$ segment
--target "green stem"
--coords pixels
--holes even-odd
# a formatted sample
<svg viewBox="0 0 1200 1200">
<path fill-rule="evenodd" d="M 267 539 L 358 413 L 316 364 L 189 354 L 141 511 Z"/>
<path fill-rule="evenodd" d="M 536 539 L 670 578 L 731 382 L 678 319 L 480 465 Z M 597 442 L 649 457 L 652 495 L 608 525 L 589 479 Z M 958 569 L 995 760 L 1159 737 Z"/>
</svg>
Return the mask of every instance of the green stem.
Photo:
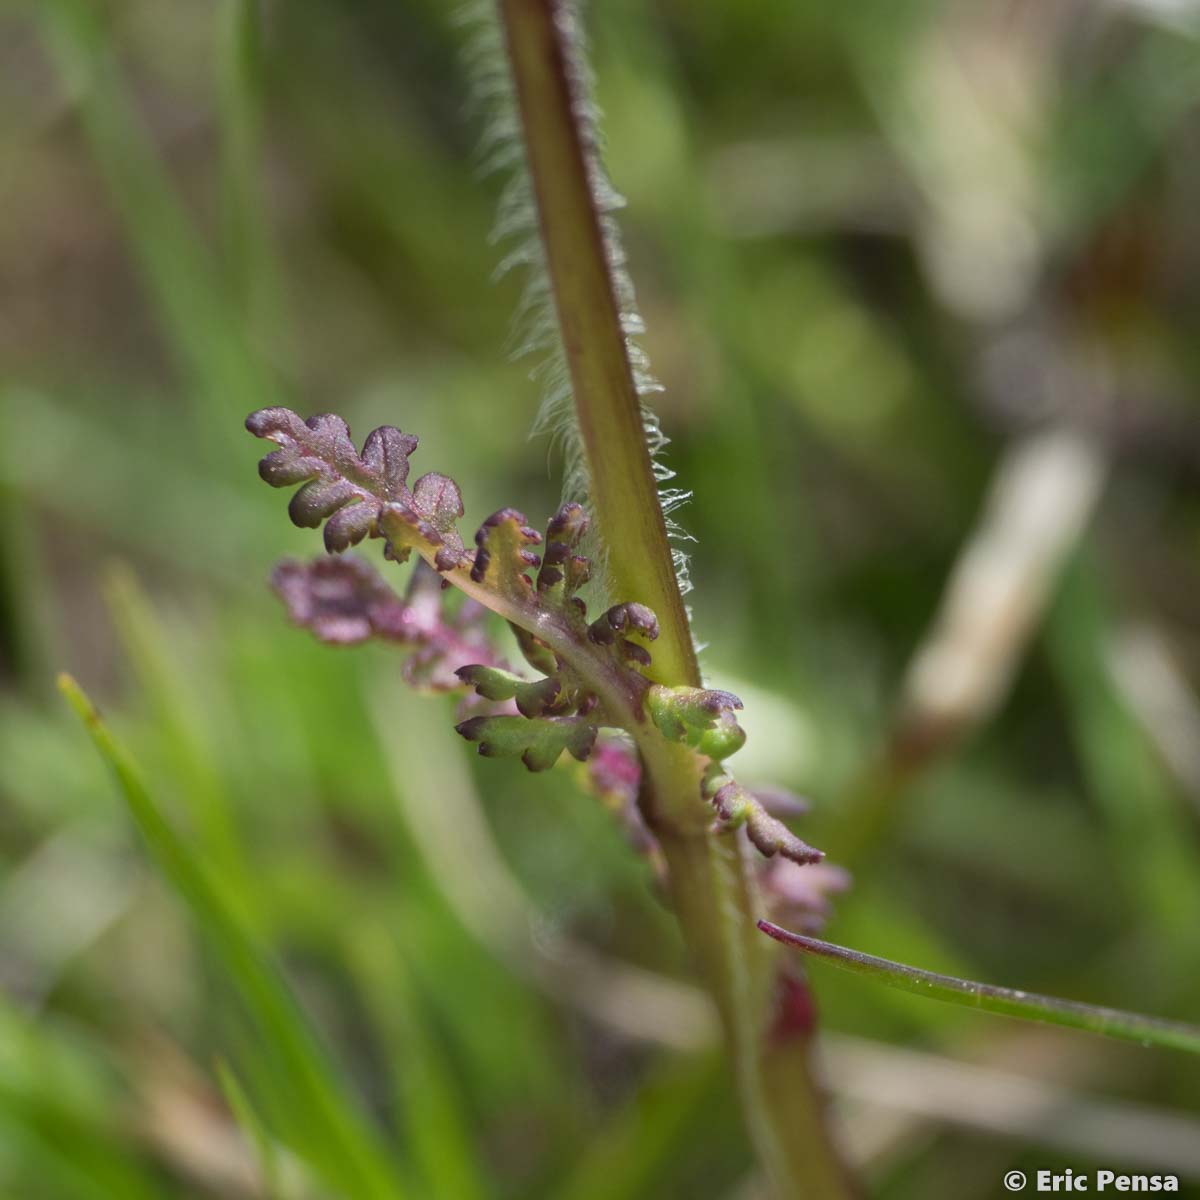
<svg viewBox="0 0 1200 1200">
<path fill-rule="evenodd" d="M 734 1072 L 745 1121 L 761 1164 L 778 1197 L 812 1197 L 816 1200 L 836 1200 L 856 1194 L 834 1145 L 809 1060 L 809 1043 L 801 1038 L 774 1040 L 768 1033 L 773 1016 L 776 958 L 757 952 L 755 922 L 761 908 L 750 868 L 743 858 L 744 844 L 730 834 L 700 837 L 657 829 L 668 868 L 673 904 L 702 977 L 715 1002 Z"/>
<path fill-rule="evenodd" d="M 1073 1028 L 1118 1039 L 1200 1053 L 1200 1027 L 963 979 L 916 968 L 788 931 L 762 919 L 757 927 L 771 937 L 811 955 L 823 958 L 846 970 L 867 976 L 885 985 L 950 1003 L 976 1008 L 984 1011 Z"/>
<path fill-rule="evenodd" d="M 651 674 L 661 683 L 700 686 L 700 675 L 675 572 L 642 421 L 642 416 L 594 191 L 594 182 L 578 118 L 584 103 L 568 33 L 575 14 L 563 0 L 499 0 L 545 254 L 588 467 L 589 505 L 610 555 L 608 565 L 615 595 L 646 604 L 656 612 L 662 629 Z"/>
<path fill-rule="evenodd" d="M 651 674 L 662 684 L 699 686 L 701 680 L 669 546 L 618 302 L 618 294 L 596 200 L 596 167 L 577 46 L 573 45 L 574 8 L 565 0 L 498 0 L 547 267 L 587 463 L 591 507 L 609 556 L 608 566 L 615 593 L 653 607 L 661 624 Z M 825 1128 L 803 1038 L 769 1044 L 776 962 L 753 925 L 761 910 L 753 873 L 731 836 L 710 836 L 711 813 L 701 799 L 700 780 L 705 760 L 686 748 L 666 742 L 651 733 L 638 739 L 644 770 L 642 806 L 661 843 L 669 868 L 673 901 L 690 950 L 719 1010 L 750 1135 L 776 1195 L 834 1200 L 854 1194 Z"/>
</svg>

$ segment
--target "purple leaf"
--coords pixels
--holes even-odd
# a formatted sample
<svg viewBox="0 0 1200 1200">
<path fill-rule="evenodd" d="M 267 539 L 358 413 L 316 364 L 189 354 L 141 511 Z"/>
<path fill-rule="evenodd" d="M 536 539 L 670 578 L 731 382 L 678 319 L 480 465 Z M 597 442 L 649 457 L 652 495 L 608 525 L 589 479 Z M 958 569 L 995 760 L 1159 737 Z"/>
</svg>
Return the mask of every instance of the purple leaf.
<svg viewBox="0 0 1200 1200">
<path fill-rule="evenodd" d="M 438 575 L 422 562 L 414 572 L 407 594 L 402 600 L 370 565 L 354 556 L 318 559 L 305 563 L 288 560 L 275 567 L 271 585 L 284 602 L 292 620 L 329 644 L 353 645 L 375 636 L 413 649 L 404 667 L 405 677 L 415 686 L 436 691 L 458 690 L 463 685 L 454 672 L 466 662 L 485 663 L 498 668 L 503 666 L 481 623 L 486 610 L 464 603 L 455 615 L 447 613 Z"/>
<path fill-rule="evenodd" d="M 293 622 L 308 629 L 321 641 L 349 646 L 379 635 L 405 641 L 405 604 L 369 565 L 356 557 L 338 558 L 320 558 L 308 563 L 287 560 L 277 565 L 271 577 L 271 585 L 284 603 Z"/>
<path fill-rule="evenodd" d="M 262 459 L 259 465 L 261 477 L 274 487 L 304 483 L 288 507 L 292 521 L 302 527 L 316 527 L 353 504 L 360 510 L 347 517 L 338 517 L 334 530 L 326 533 L 326 546 L 332 551 L 341 551 L 374 531 L 381 504 L 393 502 L 409 505 L 414 500 L 406 485 L 409 470 L 408 457 L 418 446 L 418 438 L 387 426 L 374 430 L 367 438 L 361 458 L 356 451 L 347 424 L 337 415 L 323 414 L 304 421 L 288 408 L 276 407 L 257 411 L 247 418 L 246 425 L 251 434 L 275 442 L 280 448 Z"/>
<path fill-rule="evenodd" d="M 445 544 L 443 550 L 439 552 L 437 565 L 439 570 L 448 570 L 461 564 L 464 556 L 464 546 L 456 527 L 456 521 L 464 515 L 464 509 L 460 490 L 453 479 L 436 472 L 431 472 L 418 479 L 413 489 L 414 507 L 441 536 Z"/>
</svg>

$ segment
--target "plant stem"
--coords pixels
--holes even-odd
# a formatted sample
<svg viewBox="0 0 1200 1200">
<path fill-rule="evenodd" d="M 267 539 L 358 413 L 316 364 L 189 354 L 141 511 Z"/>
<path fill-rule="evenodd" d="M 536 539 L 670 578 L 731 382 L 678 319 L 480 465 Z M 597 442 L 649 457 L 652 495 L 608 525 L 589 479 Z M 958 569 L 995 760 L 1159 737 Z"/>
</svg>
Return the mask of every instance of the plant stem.
<svg viewBox="0 0 1200 1200">
<path fill-rule="evenodd" d="M 595 196 L 595 181 L 580 124 L 585 98 L 570 39 L 573 9 L 561 0 L 499 0 L 541 233 L 589 474 L 589 505 L 610 553 L 609 568 L 616 595 L 646 604 L 656 612 L 662 629 L 651 674 L 661 682 L 699 686 L 700 675 L 670 552 L 611 270 Z"/>
<path fill-rule="evenodd" d="M 648 604 L 658 615 L 661 631 L 654 653 L 653 677 L 669 685 L 700 685 L 700 674 L 674 569 L 645 434 L 613 273 L 597 202 L 597 171 L 578 47 L 574 43 L 574 9 L 566 0 L 498 0 L 547 266 L 589 472 L 591 507 L 609 554 L 609 572 L 620 597 Z M 643 808 L 662 845 L 669 868 L 673 901 L 691 952 L 719 1010 L 750 1135 L 776 1195 L 834 1200 L 854 1193 L 828 1137 L 802 1038 L 769 1043 L 776 961 L 754 927 L 761 909 L 752 872 L 733 837 L 709 834 L 710 813 L 700 796 L 700 776 L 705 761 L 685 748 L 650 736 L 638 739 L 644 766 Z"/>
<path fill-rule="evenodd" d="M 811 1197 L 815 1200 L 834 1200 L 856 1194 L 827 1129 L 823 1102 L 813 1078 L 806 1039 L 773 1040 L 769 1034 L 774 995 L 775 957 L 757 953 L 755 923 L 760 908 L 751 872 L 743 858 L 742 846 L 732 835 L 696 836 L 657 830 L 669 871 L 673 904 L 704 981 L 716 1002 L 745 1120 L 759 1160 L 778 1198 Z"/>
</svg>

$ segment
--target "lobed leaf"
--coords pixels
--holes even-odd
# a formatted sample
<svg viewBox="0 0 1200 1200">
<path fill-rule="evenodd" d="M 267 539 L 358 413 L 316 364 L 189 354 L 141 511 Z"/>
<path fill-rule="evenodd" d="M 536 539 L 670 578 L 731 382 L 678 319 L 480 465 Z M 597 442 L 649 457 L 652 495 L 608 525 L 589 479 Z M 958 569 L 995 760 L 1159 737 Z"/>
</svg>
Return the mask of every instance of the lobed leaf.
<svg viewBox="0 0 1200 1200">
<path fill-rule="evenodd" d="M 422 477 L 411 491 L 408 487 L 409 458 L 418 446 L 418 438 L 387 425 L 370 432 L 359 455 L 343 418 L 327 413 L 304 420 L 287 407 L 270 407 L 251 414 L 245 424 L 253 435 L 275 442 L 280 448 L 264 457 L 258 466 L 261 477 L 275 488 L 302 484 L 289 503 L 289 517 L 299 527 L 318 528 L 325 522 L 324 539 L 327 550 L 338 554 L 368 536 L 389 536 L 389 555 L 404 559 L 416 537 L 437 548 L 439 569 L 447 570 L 461 562 L 464 548 L 454 522 L 463 514 L 461 495 L 455 481 L 434 472 Z M 394 539 L 388 525 L 402 534 Z"/>
<path fill-rule="evenodd" d="M 752 793 L 727 775 L 715 774 L 706 784 L 706 792 L 723 828 L 728 829 L 744 827 L 749 839 L 764 856 L 770 858 L 778 854 L 794 863 L 802 865 L 820 862 L 824 856 L 823 852 L 812 847 L 797 836 L 780 820 L 769 813 Z"/>
<path fill-rule="evenodd" d="M 514 700 L 519 712 L 525 717 L 539 717 L 564 711 L 562 682 L 558 677 L 551 676 L 535 681 L 529 681 L 506 670 L 475 664 L 460 668 L 455 672 L 458 679 L 474 688 L 480 696 L 493 701 Z"/>
<path fill-rule="evenodd" d="M 590 577 L 590 562 L 586 557 L 574 553 L 588 528 L 589 520 L 582 506 L 572 502 L 563 505 L 547 525 L 545 550 L 536 585 L 539 594 L 559 603 L 572 598 Z M 582 615 L 586 610 L 581 600 L 576 603 Z"/>
<path fill-rule="evenodd" d="M 541 565 L 541 558 L 527 547 L 542 543 L 541 535 L 527 525 L 523 514 L 512 508 L 504 508 L 490 516 L 477 531 L 475 538 L 477 548 L 470 574 L 473 581 L 482 584 L 511 602 L 526 606 L 532 600 L 533 584 L 526 572 Z"/>
<path fill-rule="evenodd" d="M 556 763 L 564 750 L 580 761 L 587 760 L 597 736 L 597 727 L 581 717 L 540 717 L 534 718 L 502 715 L 473 717 L 456 726 L 456 731 L 469 741 L 477 743 L 479 754 L 488 757 L 520 757 L 530 771 L 544 771 Z"/>
<path fill-rule="evenodd" d="M 649 690 L 646 700 L 647 709 L 655 725 L 665 738 L 692 746 L 716 761 L 729 757 L 745 743 L 745 733 L 732 714 L 743 708 L 741 699 L 729 692 L 688 687 L 670 688 L 655 684 Z"/>
<path fill-rule="evenodd" d="M 475 535 L 475 552 L 467 553 L 456 526 L 464 508 L 459 487 L 447 476 L 431 471 L 408 488 L 409 461 L 418 439 L 387 426 L 373 431 L 358 455 L 344 421 L 328 414 L 304 421 L 285 407 L 252 413 L 246 426 L 280 447 L 260 463 L 260 474 L 276 487 L 302 483 L 290 506 L 291 518 L 300 525 L 325 525 L 326 548 L 339 551 L 368 535 L 386 537 L 385 555 L 404 561 L 415 548 L 421 555 L 407 596 L 401 601 L 372 569 L 354 559 L 279 566 L 272 581 L 294 620 L 328 643 L 351 644 L 375 636 L 414 647 L 404 672 L 411 683 L 443 691 L 467 684 L 488 701 L 515 702 L 519 715 L 476 716 L 456 728 L 486 756 L 519 756 L 530 770 L 547 770 L 567 751 L 581 761 L 589 756 L 600 725 L 614 726 L 640 737 L 643 708 L 662 737 L 689 746 L 711 760 L 702 795 L 713 804 L 720 828 L 742 828 L 762 854 L 806 865 L 823 857 L 717 766 L 746 740 L 736 717 L 742 702 L 728 691 L 649 684 L 642 673 L 652 665 L 649 647 L 660 635 L 656 614 L 644 604 L 629 601 L 612 606 L 590 624 L 580 590 L 588 580 L 591 564 L 576 552 L 587 530 L 588 516 L 578 503 L 564 504 L 547 524 L 543 556 L 535 550 L 544 540 L 515 508 L 503 508 L 484 521 Z M 513 629 L 523 656 L 542 676 L 529 680 L 506 669 L 475 623 L 475 609 L 463 607 L 458 618 L 446 617 L 440 589 L 451 582 L 503 615 Z"/>
<path fill-rule="evenodd" d="M 611 647 L 617 655 L 620 662 L 640 668 L 651 666 L 651 655 L 643 643 L 656 640 L 659 635 L 659 626 L 655 614 L 647 606 L 636 603 L 623 603 L 608 609 L 605 614 L 588 627 L 587 634 L 590 641 L 597 645 Z"/>
</svg>

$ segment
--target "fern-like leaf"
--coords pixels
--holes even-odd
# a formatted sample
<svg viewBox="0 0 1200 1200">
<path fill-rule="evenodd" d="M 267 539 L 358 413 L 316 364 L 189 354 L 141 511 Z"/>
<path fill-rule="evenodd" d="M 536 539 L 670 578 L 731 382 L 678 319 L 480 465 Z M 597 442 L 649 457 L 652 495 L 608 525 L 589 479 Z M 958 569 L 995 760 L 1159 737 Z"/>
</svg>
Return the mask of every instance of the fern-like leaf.
<svg viewBox="0 0 1200 1200">
<path fill-rule="evenodd" d="M 515 508 L 503 508 L 482 522 L 469 552 L 456 525 L 463 512 L 461 491 L 450 477 L 431 471 L 409 488 L 410 459 L 418 439 L 389 426 L 373 430 L 358 453 L 344 420 L 327 414 L 305 421 L 286 408 L 270 408 L 251 415 L 246 426 L 279 447 L 260 462 L 260 475 L 273 486 L 301 485 L 288 508 L 294 523 L 314 528 L 324 522 L 326 547 L 336 553 L 368 536 L 385 538 L 385 556 L 403 561 L 416 551 L 420 560 L 403 601 L 368 567 L 354 558 L 306 564 L 284 563 L 273 580 L 293 619 L 327 641 L 348 645 L 375 636 L 413 647 L 405 673 L 417 685 L 439 690 L 468 686 L 489 703 L 514 704 L 518 712 L 474 716 L 457 727 L 486 756 L 519 756 L 530 770 L 547 770 L 567 751 L 581 761 L 589 755 L 601 728 L 622 729 L 645 749 L 648 737 L 684 744 L 707 764 L 698 803 L 711 803 L 719 830 L 741 829 L 763 855 L 806 865 L 821 858 L 720 765 L 746 740 L 736 717 L 742 702 L 729 692 L 651 683 L 652 647 L 660 633 L 658 618 L 646 605 L 629 601 L 613 605 L 591 622 L 579 591 L 590 575 L 590 561 L 578 552 L 589 518 L 578 503 L 565 503 L 549 522 L 544 539 Z M 440 591 L 450 584 L 466 594 L 468 604 L 490 609 L 510 623 L 534 679 L 509 671 L 472 615 L 447 616 Z"/>
</svg>

